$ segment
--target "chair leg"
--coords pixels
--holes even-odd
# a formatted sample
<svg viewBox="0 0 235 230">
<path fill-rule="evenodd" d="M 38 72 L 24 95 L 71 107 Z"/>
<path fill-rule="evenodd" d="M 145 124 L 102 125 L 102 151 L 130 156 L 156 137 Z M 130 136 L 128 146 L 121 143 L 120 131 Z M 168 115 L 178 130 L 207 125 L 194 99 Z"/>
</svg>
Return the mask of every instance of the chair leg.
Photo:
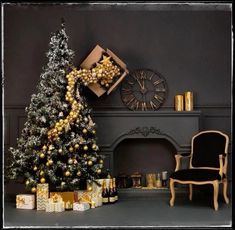
<svg viewBox="0 0 235 230">
<path fill-rule="evenodd" d="M 213 181 L 214 195 L 214 199 L 213 197 L 214 203 L 214 208 L 217 212 L 218 208 L 218 197 L 219 187 L 219 183 L 216 179 L 216 181 Z"/>
<path fill-rule="evenodd" d="M 223 193 L 224 199 L 227 205 L 229 203 L 229 199 L 227 195 L 227 190 L 228 184 L 227 179 L 224 179 L 223 184 Z"/>
<path fill-rule="evenodd" d="M 189 184 L 189 200 L 192 201 L 193 189 L 193 185 L 191 184 Z"/>
<path fill-rule="evenodd" d="M 174 180 L 172 179 L 170 179 L 170 189 L 171 193 L 170 206 L 173 207 L 174 206 L 175 196 L 175 195 Z"/>
</svg>

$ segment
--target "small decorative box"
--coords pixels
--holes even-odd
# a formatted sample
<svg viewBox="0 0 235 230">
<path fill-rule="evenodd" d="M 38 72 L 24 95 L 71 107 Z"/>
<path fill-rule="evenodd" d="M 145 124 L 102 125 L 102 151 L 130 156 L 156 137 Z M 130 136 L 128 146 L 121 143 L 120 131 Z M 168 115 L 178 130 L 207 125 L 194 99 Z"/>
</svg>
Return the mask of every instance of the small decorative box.
<svg viewBox="0 0 235 230">
<path fill-rule="evenodd" d="M 51 198 L 56 194 L 60 196 L 65 203 L 69 201 L 72 205 L 74 201 L 74 192 L 67 191 L 69 192 L 50 192 L 50 198 Z"/>
<path fill-rule="evenodd" d="M 91 203 L 92 192 L 91 191 L 83 190 L 76 190 L 78 191 L 74 191 L 74 202 L 85 203 Z"/>
<path fill-rule="evenodd" d="M 37 184 L 37 193 L 36 191 L 37 199 L 37 210 L 45 210 L 46 208 L 46 204 L 48 200 L 49 190 L 49 186 L 46 182 L 44 185 L 44 183 L 42 184 Z"/>
<path fill-rule="evenodd" d="M 84 211 L 90 209 L 90 205 L 87 203 L 80 203 L 76 202 L 74 203 L 73 204 L 73 210 L 78 211 Z"/>
<path fill-rule="evenodd" d="M 34 209 L 35 207 L 35 195 L 31 194 L 18 194 L 16 197 L 16 208 L 19 209 Z"/>
</svg>

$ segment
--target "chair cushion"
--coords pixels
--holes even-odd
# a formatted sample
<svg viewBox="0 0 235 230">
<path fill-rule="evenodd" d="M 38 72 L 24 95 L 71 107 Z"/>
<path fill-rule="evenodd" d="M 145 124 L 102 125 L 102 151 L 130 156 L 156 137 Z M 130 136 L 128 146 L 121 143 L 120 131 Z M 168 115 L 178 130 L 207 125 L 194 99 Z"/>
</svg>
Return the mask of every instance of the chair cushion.
<svg viewBox="0 0 235 230">
<path fill-rule="evenodd" d="M 199 182 L 204 181 L 221 180 L 221 177 L 218 170 L 202 169 L 185 169 L 183 170 L 179 170 L 171 174 L 170 178 L 179 180 L 184 181 L 197 181 Z M 225 177 L 224 173 L 223 175 L 223 179 Z"/>
</svg>

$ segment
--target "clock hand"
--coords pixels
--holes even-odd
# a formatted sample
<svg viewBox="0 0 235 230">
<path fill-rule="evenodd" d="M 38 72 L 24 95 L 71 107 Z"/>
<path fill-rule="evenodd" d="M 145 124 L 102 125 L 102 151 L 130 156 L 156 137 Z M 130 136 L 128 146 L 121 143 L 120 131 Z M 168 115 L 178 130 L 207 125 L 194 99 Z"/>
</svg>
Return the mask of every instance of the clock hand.
<svg viewBox="0 0 235 230">
<path fill-rule="evenodd" d="M 138 84 L 140 85 L 141 89 L 144 89 L 139 80 L 137 79 Z"/>
</svg>

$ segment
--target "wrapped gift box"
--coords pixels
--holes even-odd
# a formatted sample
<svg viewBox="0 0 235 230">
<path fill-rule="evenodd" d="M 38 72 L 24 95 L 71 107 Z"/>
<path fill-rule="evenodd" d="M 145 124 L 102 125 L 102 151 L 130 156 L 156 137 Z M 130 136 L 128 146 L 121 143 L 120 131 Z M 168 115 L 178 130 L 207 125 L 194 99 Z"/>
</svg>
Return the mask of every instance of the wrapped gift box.
<svg viewBox="0 0 235 230">
<path fill-rule="evenodd" d="M 98 83 L 93 83 L 88 85 L 88 88 L 92 91 L 99 97 L 105 93 L 106 91 L 108 96 L 121 82 L 129 72 L 127 69 L 126 64 L 114 54 L 111 50 L 107 49 L 106 51 L 101 47 L 98 44 L 81 64 L 80 67 L 86 69 L 91 69 L 94 65 L 95 64 L 101 60 L 102 56 L 102 55 L 106 55 L 110 56 L 115 63 L 116 64 L 119 66 L 121 70 L 121 74 L 115 82 L 107 89 L 103 87 Z"/>
<path fill-rule="evenodd" d="M 91 203 L 92 193 L 92 191 L 82 190 L 78 190 L 74 191 L 74 202 L 83 203 Z"/>
<path fill-rule="evenodd" d="M 50 192 L 50 198 L 54 198 L 55 199 L 58 195 L 58 197 L 62 197 L 63 203 L 64 201 L 65 209 L 72 209 L 72 206 L 74 202 L 74 192 L 67 191 L 69 192 Z"/>
<path fill-rule="evenodd" d="M 16 197 L 16 208 L 19 209 L 34 209 L 35 207 L 35 195 L 31 194 L 18 194 Z"/>
<path fill-rule="evenodd" d="M 90 209 L 90 205 L 87 203 L 80 203 L 76 202 L 74 203 L 73 204 L 73 210 L 78 211 L 84 211 Z"/>
<path fill-rule="evenodd" d="M 56 194 L 51 198 L 49 198 L 47 203 L 46 204 L 46 212 L 63 212 L 65 210 L 65 206 L 64 201 L 63 201 L 61 196 L 57 194 Z"/>
<path fill-rule="evenodd" d="M 46 183 L 42 183 L 44 184 L 37 184 L 37 190 L 36 194 L 37 198 L 36 201 L 37 199 L 37 210 L 45 210 L 46 208 L 46 204 L 48 200 L 49 192 L 49 185 Z"/>
</svg>

